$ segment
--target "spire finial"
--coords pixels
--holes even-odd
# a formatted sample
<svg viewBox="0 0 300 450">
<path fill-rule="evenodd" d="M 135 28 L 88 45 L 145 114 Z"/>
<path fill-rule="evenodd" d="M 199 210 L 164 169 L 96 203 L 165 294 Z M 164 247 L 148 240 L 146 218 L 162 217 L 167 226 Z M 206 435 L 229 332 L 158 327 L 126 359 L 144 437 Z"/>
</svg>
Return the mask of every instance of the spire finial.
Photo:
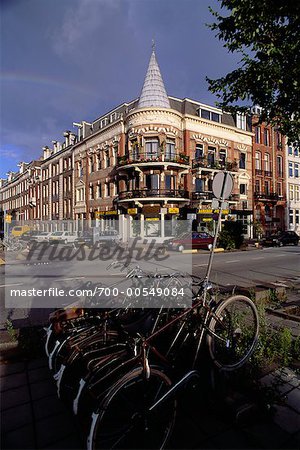
<svg viewBox="0 0 300 450">
<path fill-rule="evenodd" d="M 155 40 L 156 39 L 152 38 L 152 51 L 155 52 Z"/>
</svg>

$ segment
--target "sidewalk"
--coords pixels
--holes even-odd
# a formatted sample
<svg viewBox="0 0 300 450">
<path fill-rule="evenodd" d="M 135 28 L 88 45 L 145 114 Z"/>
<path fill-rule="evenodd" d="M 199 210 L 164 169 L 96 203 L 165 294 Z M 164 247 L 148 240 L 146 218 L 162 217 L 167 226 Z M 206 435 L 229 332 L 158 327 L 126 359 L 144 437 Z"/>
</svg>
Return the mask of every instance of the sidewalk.
<svg viewBox="0 0 300 450">
<path fill-rule="evenodd" d="M 69 412 L 57 397 L 55 386 L 48 367 L 46 358 L 41 358 L 28 363 L 22 362 L 0 364 L 1 382 L 1 413 L 2 449 L 28 449 L 32 450 L 53 449 L 80 449 L 84 448 L 78 435 L 74 420 Z"/>
<path fill-rule="evenodd" d="M 296 375 L 293 371 L 286 369 L 265 376 L 262 380 L 263 384 L 270 386 L 274 381 L 279 382 L 281 395 L 286 397 L 286 403 L 278 407 L 275 415 L 272 420 L 254 411 L 249 415 L 241 414 L 237 417 L 234 405 L 230 408 L 223 405 L 219 408 L 202 399 L 201 392 L 202 386 L 197 393 L 190 389 L 184 394 L 173 436 L 170 443 L 170 448 L 231 449 L 235 448 L 254 449 L 300 449 L 300 375 Z M 57 450 L 70 449 L 79 450 L 85 448 L 85 443 L 81 441 L 77 431 L 75 420 L 56 395 L 55 385 L 49 371 L 46 358 L 41 358 L 28 363 L 21 362 L 4 364 L 0 366 L 1 374 L 2 450 L 28 449 L 33 450 L 53 449 Z"/>
</svg>

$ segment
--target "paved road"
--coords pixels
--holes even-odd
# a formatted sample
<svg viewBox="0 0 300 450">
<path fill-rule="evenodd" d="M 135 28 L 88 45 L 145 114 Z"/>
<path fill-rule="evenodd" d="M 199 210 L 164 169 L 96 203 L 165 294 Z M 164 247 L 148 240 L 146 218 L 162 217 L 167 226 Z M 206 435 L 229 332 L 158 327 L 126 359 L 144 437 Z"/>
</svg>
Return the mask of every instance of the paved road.
<svg viewBox="0 0 300 450">
<path fill-rule="evenodd" d="M 291 246 L 282 248 L 266 248 L 259 250 L 251 250 L 242 252 L 222 253 L 215 253 L 211 275 L 211 280 L 222 286 L 233 285 L 248 287 L 259 285 L 266 283 L 280 283 L 287 280 L 300 279 L 300 247 Z M 47 310 L 34 309 L 30 313 L 24 308 L 5 309 L 4 293 L 5 287 L 10 281 L 4 277 L 4 266 L 0 266 L 0 311 L 1 317 L 0 328 L 3 328 L 7 317 L 15 321 L 15 325 L 19 326 L 31 324 L 43 323 L 47 320 L 48 314 Z M 191 254 L 193 266 L 193 273 L 203 277 L 205 273 L 209 256 L 209 253 Z M 179 266 L 183 270 L 189 270 L 191 259 L 187 260 L 184 255 L 178 254 L 172 252 L 172 259 L 176 259 Z M 168 266 L 168 259 L 164 262 L 153 265 L 153 270 L 156 268 L 163 270 Z M 89 279 L 88 270 L 87 273 L 82 273 L 87 281 Z M 62 272 L 61 278 L 66 280 L 66 274 Z M 22 278 L 18 281 L 22 282 Z"/>
</svg>

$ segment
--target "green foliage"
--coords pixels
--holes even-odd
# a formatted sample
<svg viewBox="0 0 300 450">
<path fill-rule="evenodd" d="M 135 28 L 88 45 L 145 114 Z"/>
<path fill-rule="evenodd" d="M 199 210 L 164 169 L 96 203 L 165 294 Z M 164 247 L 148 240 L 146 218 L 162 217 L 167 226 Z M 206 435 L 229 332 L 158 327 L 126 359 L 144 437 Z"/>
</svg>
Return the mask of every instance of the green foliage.
<svg viewBox="0 0 300 450">
<path fill-rule="evenodd" d="M 242 224 L 239 222 L 229 221 L 225 221 L 222 230 L 219 235 L 219 246 L 228 249 L 240 248 L 244 241 Z"/>
<path fill-rule="evenodd" d="M 259 333 L 258 344 L 251 360 L 252 365 L 258 370 L 268 366 L 273 363 L 285 366 L 288 366 L 293 358 L 295 358 L 296 351 L 300 344 L 297 340 L 293 342 L 291 331 L 285 327 L 275 331 L 268 324 L 266 318 L 265 307 L 262 305 L 258 305 L 258 309 L 260 329 Z"/>
<path fill-rule="evenodd" d="M 13 324 L 11 320 L 7 319 L 5 323 L 5 327 L 8 333 L 8 334 L 12 341 L 16 341 L 17 339 L 17 333 L 13 326 Z"/>
<path fill-rule="evenodd" d="M 235 243 L 233 238 L 230 232 L 224 230 L 219 233 L 218 244 L 218 245 L 220 248 L 224 248 L 226 250 L 231 250 L 235 248 Z"/>
<path fill-rule="evenodd" d="M 208 79 L 209 88 L 220 99 L 219 106 L 232 112 L 243 111 L 248 111 L 252 105 L 259 105 L 262 109 L 261 122 L 266 121 L 279 128 L 279 131 L 288 137 L 291 143 L 298 142 L 300 131 L 300 110 L 299 105 L 300 83 L 300 2 L 293 0 L 219 0 L 226 14 L 222 15 L 210 9 L 216 21 L 209 26 L 220 40 L 224 42 L 224 46 L 229 52 L 241 54 L 240 67 L 224 76 L 215 80 Z M 244 107 L 236 105 L 242 100 Z"/>
</svg>

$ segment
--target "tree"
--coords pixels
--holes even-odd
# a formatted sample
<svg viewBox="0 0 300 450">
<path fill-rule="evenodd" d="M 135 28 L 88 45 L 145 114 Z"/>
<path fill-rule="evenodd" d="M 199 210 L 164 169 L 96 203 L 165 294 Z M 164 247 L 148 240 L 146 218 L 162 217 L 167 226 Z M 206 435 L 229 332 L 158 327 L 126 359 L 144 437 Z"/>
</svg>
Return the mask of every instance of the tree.
<svg viewBox="0 0 300 450">
<path fill-rule="evenodd" d="M 229 14 L 223 15 L 209 8 L 217 21 L 209 26 L 211 29 L 217 31 L 216 35 L 230 52 L 237 52 L 241 54 L 240 66 L 223 77 L 213 80 L 207 78 L 210 91 L 216 94 L 219 100 L 218 105 L 225 110 L 232 112 L 248 112 L 253 105 L 259 105 L 262 109 L 262 113 L 258 122 L 266 122 L 278 128 L 280 132 L 288 137 L 290 143 L 295 143 L 299 141 L 300 129 L 300 2 L 296 0 L 219 0 L 221 4 L 221 9 L 226 9 Z M 238 102 L 244 104 L 239 107 Z"/>
</svg>

